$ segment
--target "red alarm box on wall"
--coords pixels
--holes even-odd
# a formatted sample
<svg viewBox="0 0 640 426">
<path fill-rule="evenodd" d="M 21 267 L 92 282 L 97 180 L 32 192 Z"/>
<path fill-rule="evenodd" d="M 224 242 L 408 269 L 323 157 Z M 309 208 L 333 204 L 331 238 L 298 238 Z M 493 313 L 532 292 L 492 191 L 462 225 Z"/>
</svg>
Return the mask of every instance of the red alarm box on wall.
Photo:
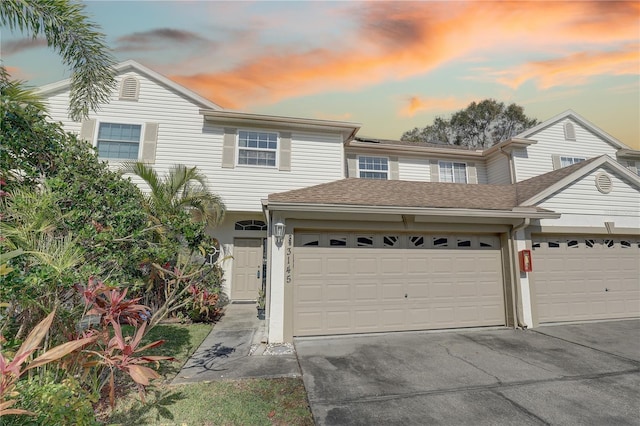
<svg viewBox="0 0 640 426">
<path fill-rule="evenodd" d="M 520 271 L 523 272 L 531 272 L 532 270 L 532 262 L 531 251 L 527 249 L 519 251 L 519 257 Z"/>
</svg>

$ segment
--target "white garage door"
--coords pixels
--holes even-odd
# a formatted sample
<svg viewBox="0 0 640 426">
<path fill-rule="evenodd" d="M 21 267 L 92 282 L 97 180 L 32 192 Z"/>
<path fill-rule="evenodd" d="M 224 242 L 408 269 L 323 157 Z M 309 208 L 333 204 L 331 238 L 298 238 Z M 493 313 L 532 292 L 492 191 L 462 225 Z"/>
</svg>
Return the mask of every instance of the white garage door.
<svg viewBox="0 0 640 426">
<path fill-rule="evenodd" d="M 295 236 L 294 266 L 294 335 L 301 336 L 411 330 L 505 325 L 505 313 L 500 243 L 498 236 L 444 235 L 421 235 L 300 233 Z"/>
<path fill-rule="evenodd" d="M 532 257 L 533 267 L 534 292 L 537 303 L 538 319 L 539 323 L 636 317 L 640 316 L 640 239 L 636 237 L 546 236 L 534 236 Z"/>
</svg>

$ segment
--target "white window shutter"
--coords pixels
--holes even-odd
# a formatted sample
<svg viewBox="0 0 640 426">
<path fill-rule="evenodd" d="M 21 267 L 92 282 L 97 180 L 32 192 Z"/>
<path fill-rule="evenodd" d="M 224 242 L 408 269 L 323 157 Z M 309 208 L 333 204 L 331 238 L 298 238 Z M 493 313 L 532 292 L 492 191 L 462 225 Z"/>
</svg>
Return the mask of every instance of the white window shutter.
<svg viewBox="0 0 640 426">
<path fill-rule="evenodd" d="M 560 168 L 561 168 L 561 164 L 560 155 L 556 154 L 553 154 L 552 157 L 552 161 L 553 169 L 556 170 Z"/>
<path fill-rule="evenodd" d="M 146 163 L 150 164 L 154 164 L 156 159 L 156 154 L 157 140 L 159 124 L 152 122 L 145 123 L 145 128 L 142 143 L 142 149 L 141 160 Z"/>
<path fill-rule="evenodd" d="M 96 119 L 87 119 L 82 122 L 79 138 L 82 140 L 92 144 L 93 146 L 96 123 Z"/>
<path fill-rule="evenodd" d="M 467 173 L 468 183 L 472 184 L 476 184 L 478 183 L 477 174 L 477 169 L 475 163 L 471 162 L 470 161 L 467 165 L 466 170 L 467 168 Z"/>
<path fill-rule="evenodd" d="M 392 180 L 399 180 L 399 170 L 398 157 L 389 157 L 389 179 Z"/>
<path fill-rule="evenodd" d="M 359 177 L 357 173 L 357 158 L 355 154 L 348 154 L 346 155 L 347 161 L 347 177 Z"/>
<path fill-rule="evenodd" d="M 222 159 L 222 168 L 234 168 L 235 166 L 236 140 L 237 130 L 236 128 L 224 128 L 223 146 Z"/>
<path fill-rule="evenodd" d="M 291 171 L 291 147 L 292 143 L 291 138 L 291 132 L 281 132 L 280 135 L 279 158 L 279 171 Z"/>
<path fill-rule="evenodd" d="M 431 182 L 438 182 L 440 181 L 439 174 L 439 168 L 438 161 L 436 160 L 430 160 L 430 178 Z"/>
</svg>

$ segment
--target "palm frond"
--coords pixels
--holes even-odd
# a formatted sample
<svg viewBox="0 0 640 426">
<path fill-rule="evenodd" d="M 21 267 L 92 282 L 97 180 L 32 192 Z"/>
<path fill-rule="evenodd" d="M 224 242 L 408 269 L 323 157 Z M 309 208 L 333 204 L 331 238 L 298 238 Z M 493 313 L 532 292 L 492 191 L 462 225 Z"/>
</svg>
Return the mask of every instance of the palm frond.
<svg viewBox="0 0 640 426">
<path fill-rule="evenodd" d="M 5 99 L 11 102 L 16 102 L 20 104 L 27 104 L 31 105 L 39 110 L 44 112 L 46 109 L 41 97 L 36 93 L 35 89 L 27 86 L 26 83 L 20 80 L 12 80 L 8 72 L 4 66 L 0 64 L 0 95 Z"/>
<path fill-rule="evenodd" d="M 72 119 L 78 121 L 87 116 L 90 110 L 96 110 L 100 104 L 108 101 L 112 90 L 115 86 L 115 71 L 113 67 L 115 62 L 102 33 L 98 32 L 99 26 L 89 20 L 84 11 L 83 3 L 66 0 L 2 0 L 0 4 L 0 22 L 13 30 L 19 30 L 34 38 L 43 34 L 49 46 L 55 49 L 61 56 L 64 64 L 72 70 L 69 114 Z"/>
</svg>

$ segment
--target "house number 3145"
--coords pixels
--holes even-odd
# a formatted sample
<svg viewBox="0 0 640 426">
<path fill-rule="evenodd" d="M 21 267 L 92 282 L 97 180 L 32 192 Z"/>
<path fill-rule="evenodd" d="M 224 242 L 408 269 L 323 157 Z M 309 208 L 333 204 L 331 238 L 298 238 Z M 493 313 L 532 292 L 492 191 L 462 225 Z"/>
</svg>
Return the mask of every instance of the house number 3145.
<svg viewBox="0 0 640 426">
<path fill-rule="evenodd" d="M 292 249 L 291 247 L 292 243 L 292 237 L 290 234 L 287 239 L 287 246 L 285 250 L 285 263 L 286 261 L 285 270 L 285 279 L 287 284 L 292 283 Z"/>
</svg>

